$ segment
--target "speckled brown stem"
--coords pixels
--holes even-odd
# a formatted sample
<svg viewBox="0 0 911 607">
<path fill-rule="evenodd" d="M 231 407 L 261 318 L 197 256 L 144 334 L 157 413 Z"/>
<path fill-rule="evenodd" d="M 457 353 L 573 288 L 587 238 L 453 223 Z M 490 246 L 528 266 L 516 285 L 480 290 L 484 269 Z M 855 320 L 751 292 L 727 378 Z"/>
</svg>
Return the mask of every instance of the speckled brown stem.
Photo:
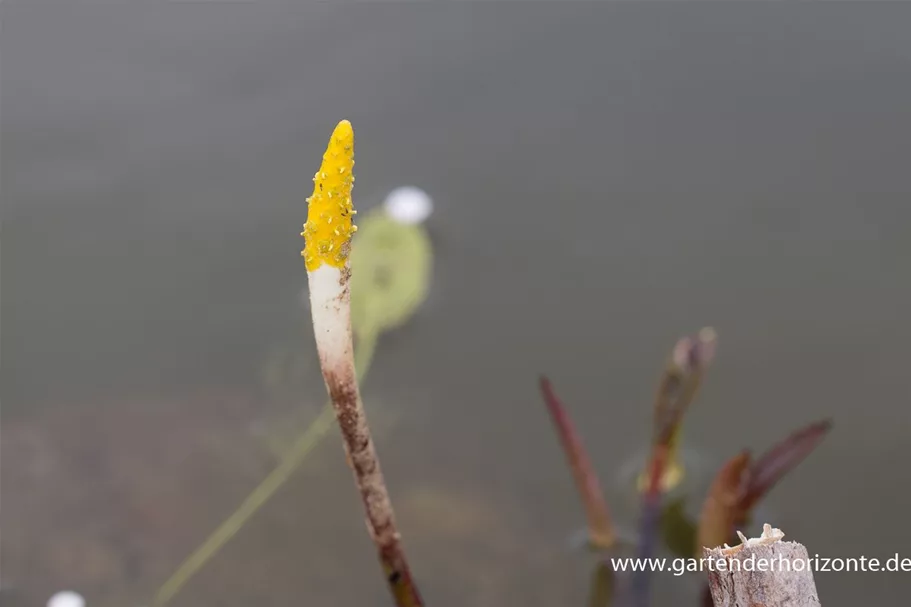
<svg viewBox="0 0 911 607">
<path fill-rule="evenodd" d="M 365 509 L 369 532 L 376 546 L 387 583 L 398 607 L 421 607 L 423 603 L 407 562 L 395 521 L 391 503 L 369 429 L 356 382 L 353 365 L 340 361 L 333 366 L 324 366 L 323 373 L 329 395 L 333 403 L 346 450 Z"/>
</svg>

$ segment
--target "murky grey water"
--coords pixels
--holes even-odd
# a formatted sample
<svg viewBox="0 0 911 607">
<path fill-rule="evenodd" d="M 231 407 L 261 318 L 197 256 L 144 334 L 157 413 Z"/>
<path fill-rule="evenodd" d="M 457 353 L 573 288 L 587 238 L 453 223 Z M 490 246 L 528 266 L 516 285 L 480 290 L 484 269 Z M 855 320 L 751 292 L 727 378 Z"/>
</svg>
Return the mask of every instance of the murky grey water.
<svg viewBox="0 0 911 607">
<path fill-rule="evenodd" d="M 688 423 L 687 439 L 706 453 L 725 458 L 744 446 L 760 451 L 801 423 L 833 415 L 836 431 L 767 501 L 775 524 L 822 556 L 911 557 L 906 455 L 911 429 L 908 388 L 911 233 L 911 9 L 900 3 L 811 6 L 627 3 L 367 4 L 337 8 L 256 2 L 48 5 L 12 1 L 2 8 L 3 368 L 3 584 L 32 606 L 64 586 L 76 586 L 96 605 L 140 605 L 269 469 L 272 461 L 248 428 L 280 411 L 259 389 L 261 367 L 276 347 L 298 347 L 311 384 L 301 398 L 313 411 L 324 396 L 298 297 L 306 278 L 298 253 L 309 179 L 333 124 L 349 117 L 358 135 L 356 205 L 367 210 L 394 186 L 413 182 L 436 196 L 431 228 L 437 253 L 434 293 L 417 320 L 382 343 L 364 394 L 378 422 L 396 410 L 402 417 L 379 441 L 405 536 L 430 605 L 578 604 L 585 599 L 593 562 L 565 550 L 564 537 L 583 520 L 536 389 L 536 373 L 547 371 L 583 428 L 607 484 L 646 437 L 649 400 L 663 357 L 677 336 L 711 323 L 721 334 L 720 358 Z M 328 440 L 293 481 L 174 601 L 180 605 L 387 604 L 339 446 Z M 911 585 L 910 573 L 816 574 L 824 605 L 902 605 Z M 655 604 L 674 604 L 683 582 L 662 576 Z"/>
</svg>

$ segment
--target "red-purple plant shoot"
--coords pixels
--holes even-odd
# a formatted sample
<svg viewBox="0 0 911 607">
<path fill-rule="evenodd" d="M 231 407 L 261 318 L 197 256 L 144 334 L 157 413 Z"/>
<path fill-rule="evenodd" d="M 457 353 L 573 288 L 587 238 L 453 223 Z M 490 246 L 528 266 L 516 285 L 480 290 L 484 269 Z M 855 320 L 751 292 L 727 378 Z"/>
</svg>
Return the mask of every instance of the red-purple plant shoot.
<svg viewBox="0 0 911 607">
<path fill-rule="evenodd" d="M 556 395 L 550 382 L 546 377 L 540 376 L 540 387 L 544 400 L 558 435 L 562 447 L 573 475 L 587 517 L 589 542 L 592 547 L 604 549 L 611 547 L 615 543 L 616 535 L 612 519 L 597 476 L 579 435 L 576 431 L 564 406 Z"/>
<path fill-rule="evenodd" d="M 828 433 L 832 426 L 831 420 L 824 420 L 810 425 L 795 432 L 777 444 L 754 461 L 749 470 L 747 484 L 739 505 L 739 510 L 746 516 L 757 503 L 791 470 L 807 457 L 818 445 Z"/>
</svg>

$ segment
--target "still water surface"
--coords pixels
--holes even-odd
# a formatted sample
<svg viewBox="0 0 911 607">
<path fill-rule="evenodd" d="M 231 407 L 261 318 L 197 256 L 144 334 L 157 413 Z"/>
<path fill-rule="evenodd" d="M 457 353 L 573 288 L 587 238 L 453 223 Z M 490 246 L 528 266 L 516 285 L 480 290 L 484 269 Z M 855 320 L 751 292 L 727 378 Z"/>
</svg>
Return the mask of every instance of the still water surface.
<svg viewBox="0 0 911 607">
<path fill-rule="evenodd" d="M 412 324 L 383 340 L 364 390 L 405 539 L 430 605 L 578 605 L 584 602 L 595 559 L 568 550 L 565 540 L 583 519 L 536 388 L 536 374 L 547 371 L 581 427 L 616 504 L 623 501 L 612 480 L 647 435 L 649 399 L 664 357 L 678 335 L 712 324 L 721 335 L 719 359 L 687 424 L 687 441 L 716 459 L 746 447 L 761 451 L 795 427 L 831 415 L 836 429 L 821 448 L 768 498 L 772 522 L 822 556 L 887 558 L 911 545 L 906 465 L 911 423 L 908 385 L 911 234 L 911 7 L 900 3 L 819 5 L 595 3 L 375 3 L 341 7 L 244 2 L 45 4 L 11 1 L 2 8 L 3 380 L 3 586 L 11 604 L 37 605 L 61 587 L 83 591 L 92 606 L 140 606 L 274 464 L 275 431 L 293 414 L 300 424 L 313 416 L 325 396 L 300 295 L 307 279 L 298 254 L 310 178 L 334 123 L 348 117 L 358 133 L 356 204 L 365 212 L 395 186 L 412 183 L 432 192 L 438 206 L 428 225 L 436 250 L 433 292 Z M 334 433 L 279 495 L 178 595 L 174 605 L 386 605 L 387 598 Z M 816 574 L 824 605 L 904 605 L 911 574 Z M 654 601 L 667 606 L 692 593 L 694 582 L 662 577 Z M 294 390 L 270 390 L 262 378 L 274 364 L 294 377 Z"/>
</svg>

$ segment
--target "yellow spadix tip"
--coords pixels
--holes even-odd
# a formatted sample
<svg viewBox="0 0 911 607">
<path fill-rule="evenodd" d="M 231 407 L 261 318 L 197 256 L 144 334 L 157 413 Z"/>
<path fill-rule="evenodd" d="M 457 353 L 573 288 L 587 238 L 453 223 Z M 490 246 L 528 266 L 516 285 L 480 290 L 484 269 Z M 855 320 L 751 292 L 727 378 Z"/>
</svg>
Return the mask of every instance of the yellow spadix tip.
<svg viewBox="0 0 911 607">
<path fill-rule="evenodd" d="M 338 268 L 344 267 L 349 257 L 351 236 L 357 229 L 352 220 L 356 212 L 353 208 L 351 197 L 354 179 L 353 173 L 354 157 L 354 132 L 349 120 L 342 120 L 335 128 L 330 138 L 319 170 L 313 177 L 314 187 L 313 194 L 308 199 L 308 215 L 301 234 L 305 240 L 305 247 L 302 253 L 308 273 L 325 264 Z"/>
</svg>

